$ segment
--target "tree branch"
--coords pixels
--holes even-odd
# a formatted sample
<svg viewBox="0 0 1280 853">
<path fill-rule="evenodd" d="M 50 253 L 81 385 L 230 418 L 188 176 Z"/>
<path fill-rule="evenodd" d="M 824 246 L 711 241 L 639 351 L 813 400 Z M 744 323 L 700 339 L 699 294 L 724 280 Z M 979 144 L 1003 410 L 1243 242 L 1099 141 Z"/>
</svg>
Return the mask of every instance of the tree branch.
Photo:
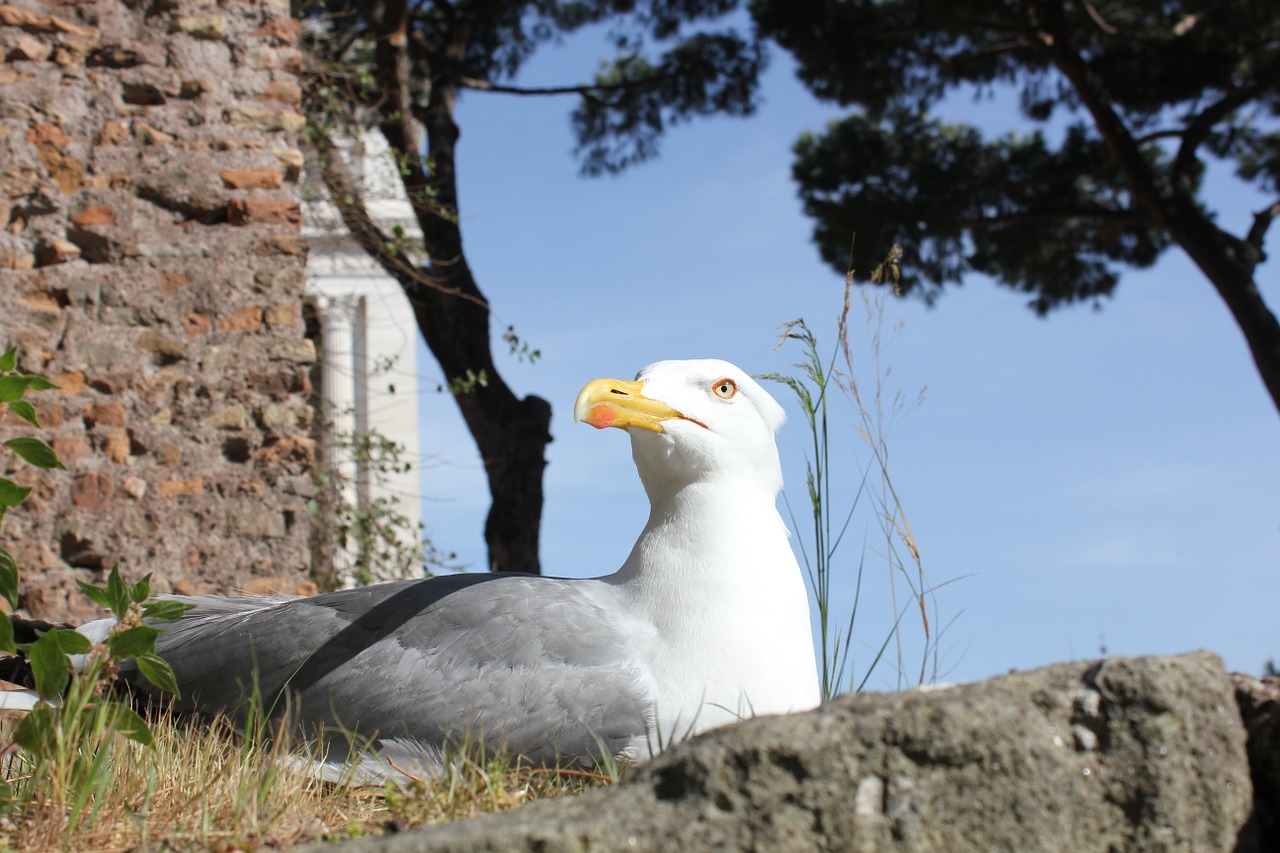
<svg viewBox="0 0 1280 853">
<path fill-rule="evenodd" d="M 1254 214 L 1254 221 L 1244 241 L 1258 251 L 1260 257 L 1264 255 L 1263 250 L 1264 241 L 1266 233 L 1273 221 L 1280 216 L 1280 200 Z"/>
<path fill-rule="evenodd" d="M 1148 211 L 1131 209 L 1119 210 L 1102 208 L 1094 210 L 1088 209 L 1048 211 L 1024 211 L 963 221 L 959 224 L 964 228 L 973 229 L 1034 222 L 1091 219 L 1106 222 L 1110 224 L 1151 224 L 1152 216 Z"/>
<path fill-rule="evenodd" d="M 1183 140 L 1176 155 L 1173 167 L 1174 187 L 1180 191 L 1189 191 L 1190 176 L 1195 172 L 1195 151 L 1216 125 L 1231 113 L 1274 85 L 1274 81 L 1280 74 L 1280 56 L 1276 56 L 1256 72 L 1253 84 L 1236 88 L 1202 111 L 1189 123 L 1183 132 Z"/>
<path fill-rule="evenodd" d="M 585 95 L 596 93 L 639 88 L 679 76 L 674 73 L 652 74 L 635 80 L 614 83 L 540 87 L 521 87 L 499 84 L 484 80 L 467 77 L 460 78 L 457 82 L 460 87 L 480 91 L 486 91 L 523 96 L 551 96 L 571 94 Z"/>
</svg>

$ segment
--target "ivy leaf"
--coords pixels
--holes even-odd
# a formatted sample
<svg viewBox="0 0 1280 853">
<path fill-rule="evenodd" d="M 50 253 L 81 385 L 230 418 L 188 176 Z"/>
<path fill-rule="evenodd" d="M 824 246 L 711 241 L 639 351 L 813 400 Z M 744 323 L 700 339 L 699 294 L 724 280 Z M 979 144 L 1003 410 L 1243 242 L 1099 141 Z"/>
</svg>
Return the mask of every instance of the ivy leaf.
<svg viewBox="0 0 1280 853">
<path fill-rule="evenodd" d="M 19 571 L 15 560 L 7 549 L 0 547 L 0 593 L 9 603 L 11 608 L 17 608 Z"/>
<path fill-rule="evenodd" d="M 143 604 L 142 610 L 145 617 L 151 619 L 169 621 L 178 618 L 189 610 L 193 609 L 197 605 L 187 602 L 166 599 L 155 601 L 150 601 Z"/>
<path fill-rule="evenodd" d="M 8 404 L 9 409 L 32 425 L 39 427 L 40 425 L 36 416 L 34 407 L 28 402 L 24 400 L 17 400 Z"/>
<path fill-rule="evenodd" d="M 167 662 L 157 655 L 153 654 L 145 654 L 137 657 L 135 662 L 139 670 L 148 681 L 158 688 L 171 693 L 180 698 L 180 693 L 173 670 Z"/>
<path fill-rule="evenodd" d="M 15 346 L 4 352 L 0 357 L 0 373 L 7 373 L 12 371 L 16 368 L 17 358 L 17 347 Z"/>
<path fill-rule="evenodd" d="M 159 629 L 144 625 L 140 625 L 110 634 L 106 642 L 109 651 L 114 659 L 134 658 L 154 653 L 156 637 L 161 633 Z"/>
<path fill-rule="evenodd" d="M 53 450 L 44 441 L 31 437 L 17 437 L 3 442 L 23 459 L 34 466 L 45 469 L 54 468 L 62 470 L 67 470 Z"/>
<path fill-rule="evenodd" d="M 125 737 L 143 745 L 151 745 L 153 740 L 151 732 L 145 721 L 137 713 L 127 706 L 120 703 L 111 703 L 111 710 L 114 715 L 114 727 L 116 731 Z"/>
</svg>

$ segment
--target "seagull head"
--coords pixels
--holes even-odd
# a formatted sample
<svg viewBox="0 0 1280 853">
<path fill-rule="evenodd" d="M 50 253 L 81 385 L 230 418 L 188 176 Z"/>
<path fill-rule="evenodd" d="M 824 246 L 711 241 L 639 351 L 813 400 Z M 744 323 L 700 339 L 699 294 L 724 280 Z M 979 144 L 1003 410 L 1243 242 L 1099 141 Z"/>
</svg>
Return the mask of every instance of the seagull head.
<svg viewBox="0 0 1280 853">
<path fill-rule="evenodd" d="M 591 381 L 581 391 L 574 406 L 575 419 L 600 429 L 611 427 L 625 429 L 631 437 L 634 456 L 641 479 L 651 497 L 694 482 L 728 481 L 759 486 L 773 497 L 782 487 L 781 470 L 774 435 L 785 419 L 784 410 L 753 378 L 729 362 L 714 359 L 660 361 L 643 368 L 632 381 L 604 378 Z"/>
</svg>

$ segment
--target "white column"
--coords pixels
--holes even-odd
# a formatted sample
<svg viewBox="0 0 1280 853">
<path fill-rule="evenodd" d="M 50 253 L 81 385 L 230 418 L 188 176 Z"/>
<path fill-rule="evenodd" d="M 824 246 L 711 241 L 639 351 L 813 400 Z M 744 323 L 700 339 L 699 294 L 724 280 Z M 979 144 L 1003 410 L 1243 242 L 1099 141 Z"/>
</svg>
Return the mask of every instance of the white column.
<svg viewBox="0 0 1280 853">
<path fill-rule="evenodd" d="M 318 301 L 322 346 L 321 394 L 328 408 L 327 417 L 330 427 L 326 434 L 326 454 L 333 474 L 338 499 L 350 506 L 357 506 L 356 462 L 348 445 L 355 433 L 356 373 L 354 361 L 354 344 L 353 325 L 358 305 L 358 297 L 354 295 L 322 296 Z M 353 585 L 355 559 L 357 555 L 355 543 L 349 541 L 346 549 L 333 548 L 334 566 L 343 586 Z"/>
</svg>

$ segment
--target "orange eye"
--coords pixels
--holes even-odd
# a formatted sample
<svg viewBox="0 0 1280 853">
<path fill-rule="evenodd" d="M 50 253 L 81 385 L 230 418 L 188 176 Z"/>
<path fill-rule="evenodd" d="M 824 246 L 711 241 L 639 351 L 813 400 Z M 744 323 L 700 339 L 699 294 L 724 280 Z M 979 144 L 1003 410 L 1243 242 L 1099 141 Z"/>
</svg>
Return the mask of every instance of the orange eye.
<svg viewBox="0 0 1280 853">
<path fill-rule="evenodd" d="M 719 397 L 726 400 L 734 397 L 738 392 L 738 387 L 735 381 L 729 378 L 723 378 L 713 385 L 713 392 Z"/>
</svg>

